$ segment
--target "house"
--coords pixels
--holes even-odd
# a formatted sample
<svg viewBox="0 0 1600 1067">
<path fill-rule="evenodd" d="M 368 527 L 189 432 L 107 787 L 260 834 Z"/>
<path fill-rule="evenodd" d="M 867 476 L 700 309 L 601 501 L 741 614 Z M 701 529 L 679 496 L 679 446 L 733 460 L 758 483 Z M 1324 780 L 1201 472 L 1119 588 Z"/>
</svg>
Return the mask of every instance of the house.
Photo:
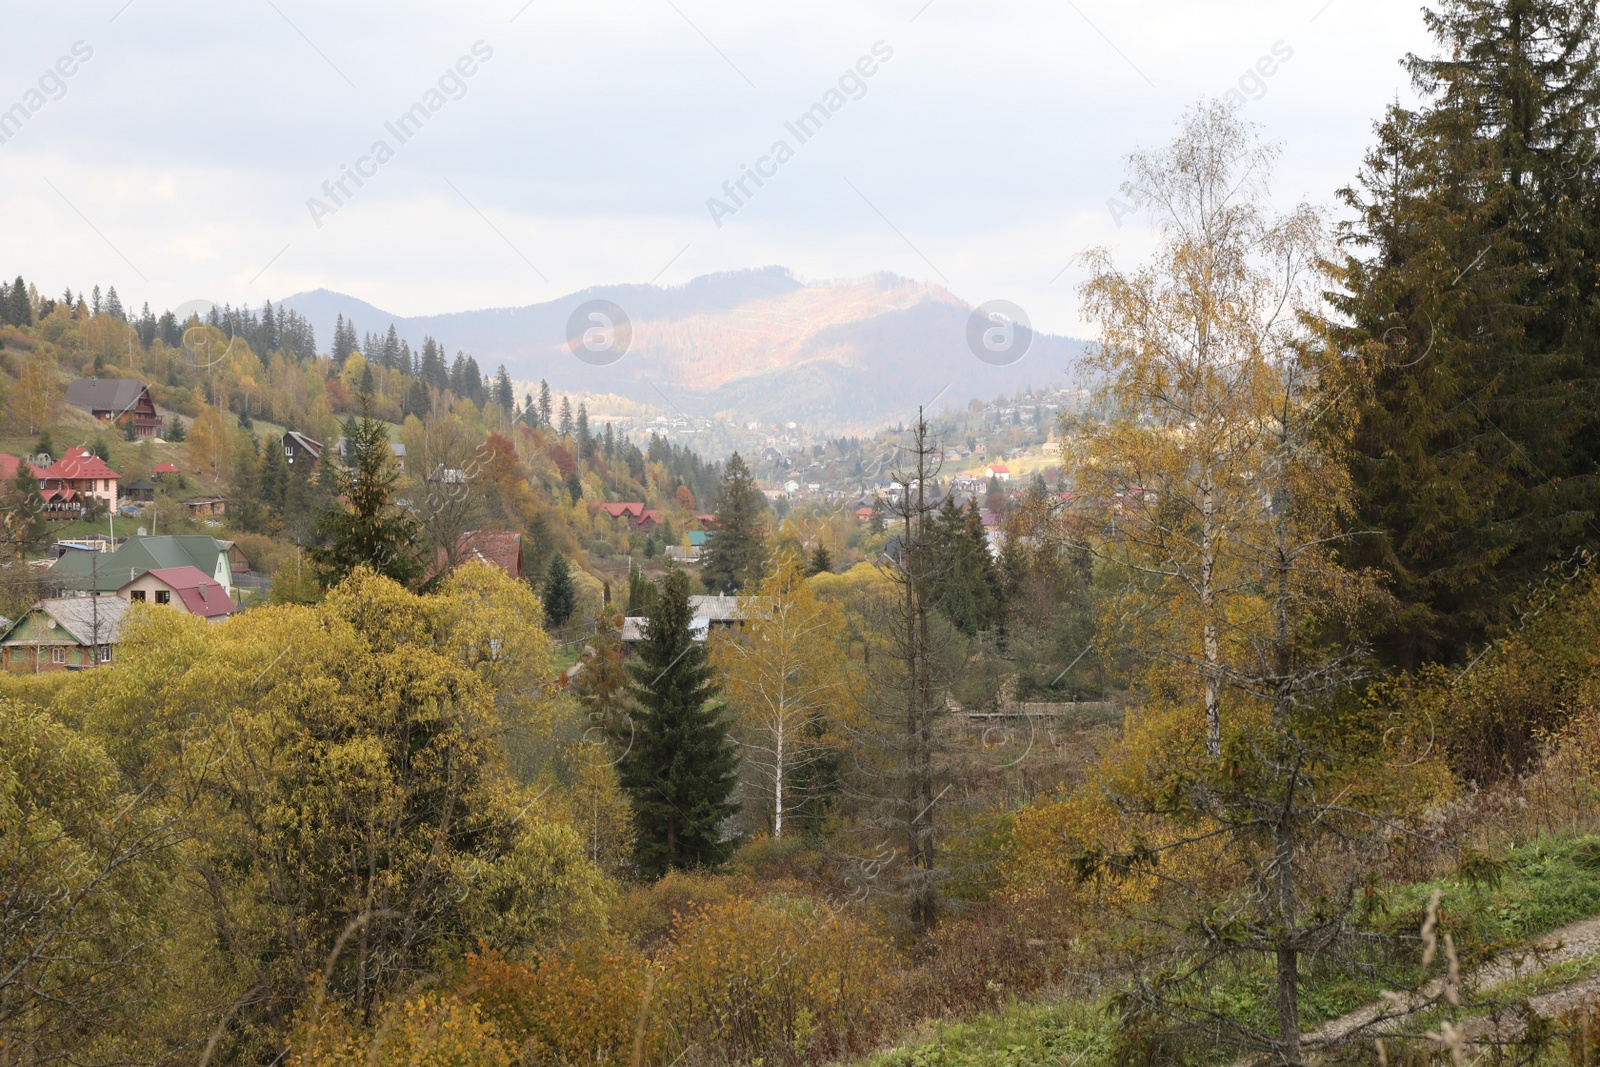
<svg viewBox="0 0 1600 1067">
<path fill-rule="evenodd" d="M 169 461 L 164 461 L 154 467 L 152 473 L 158 480 L 163 480 L 168 476 L 176 476 L 181 474 L 180 469 L 173 463 Z"/>
<path fill-rule="evenodd" d="M 1008 467 L 1003 463 L 994 463 L 985 467 L 985 478 L 997 479 L 1001 482 L 1006 482 L 1010 480 L 1011 474 Z"/>
<path fill-rule="evenodd" d="M 146 479 L 139 479 L 124 488 L 123 492 L 125 500 L 138 504 L 144 504 L 153 503 L 156 489 L 155 484 Z"/>
<path fill-rule="evenodd" d="M 514 579 L 521 579 L 526 575 L 522 534 L 512 531 L 470 531 L 461 535 L 458 545 L 457 559 L 461 562 L 478 561 L 499 569 Z M 443 570 L 448 558 L 442 549 L 437 552 L 433 575 Z"/>
<path fill-rule="evenodd" d="M 115 596 L 52 598 L 39 601 L 0 634 L 0 669 L 20 673 L 38 673 L 79 669 L 112 662 L 129 601 Z"/>
<path fill-rule="evenodd" d="M 142 438 L 160 437 L 163 421 L 144 383 L 136 379 L 91 378 L 77 379 L 68 386 L 65 397 L 66 403 L 89 413 L 98 420 L 117 426 L 132 424 L 136 436 Z"/>
<path fill-rule="evenodd" d="M 324 449 L 323 444 L 301 433 L 291 430 L 282 435 L 281 441 L 287 463 L 292 467 L 307 469 L 314 467 L 320 459 Z"/>
<path fill-rule="evenodd" d="M 404 474 L 406 467 L 406 447 L 403 443 L 391 441 L 389 446 L 398 470 Z M 347 447 L 346 437 L 341 436 L 335 443 L 335 449 L 338 461 L 341 466 L 348 466 Z"/>
<path fill-rule="evenodd" d="M 692 641 L 703 642 L 712 630 L 727 630 L 748 617 L 751 611 L 760 610 L 753 597 L 709 595 L 697 595 L 688 598 L 691 615 L 690 632 Z M 628 617 L 623 620 L 621 640 L 624 645 L 631 647 L 644 639 L 645 617 Z"/>
<path fill-rule="evenodd" d="M 636 528 L 646 509 L 643 502 L 605 502 L 603 503 L 590 503 L 591 513 L 604 513 L 615 525 L 620 520 L 626 521 L 629 528 Z"/>
<path fill-rule="evenodd" d="M 678 562 L 694 564 L 701 562 L 709 535 L 702 531 L 689 531 L 685 536 L 688 545 L 671 545 L 666 547 L 665 554 L 667 558 Z"/>
<path fill-rule="evenodd" d="M 140 574 L 152 570 L 191 566 L 210 576 L 231 596 L 234 590 L 232 560 L 223 543 L 208 535 L 133 536 L 112 553 L 69 551 L 54 562 L 47 576 L 64 593 L 113 593 Z"/>
<path fill-rule="evenodd" d="M 109 510 L 116 511 L 120 475 L 97 456 L 80 447 L 72 447 L 65 455 L 42 470 L 37 471 L 47 515 L 56 518 L 74 518 L 80 515 L 90 499 L 102 500 Z"/>
<path fill-rule="evenodd" d="M 183 500 L 182 505 L 190 515 L 197 517 L 211 517 L 225 514 L 226 508 L 225 498 L 219 495 L 202 495 Z"/>
<path fill-rule="evenodd" d="M 128 602 L 152 603 L 172 606 L 182 612 L 217 622 L 233 614 L 236 608 L 226 589 L 212 577 L 191 565 L 154 569 L 145 572 L 118 587 L 117 596 Z"/>
<path fill-rule="evenodd" d="M 591 515 L 605 514 L 612 522 L 614 528 L 619 522 L 625 522 L 630 530 L 641 530 L 650 531 L 667 521 L 665 512 L 660 509 L 649 509 L 641 502 L 608 502 L 590 504 Z"/>
</svg>

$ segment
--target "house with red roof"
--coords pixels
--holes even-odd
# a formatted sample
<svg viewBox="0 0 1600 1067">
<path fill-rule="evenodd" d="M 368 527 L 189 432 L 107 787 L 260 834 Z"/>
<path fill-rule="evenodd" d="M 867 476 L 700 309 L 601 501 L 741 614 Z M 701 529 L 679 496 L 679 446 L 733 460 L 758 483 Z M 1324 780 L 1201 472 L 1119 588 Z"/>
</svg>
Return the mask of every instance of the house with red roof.
<svg viewBox="0 0 1600 1067">
<path fill-rule="evenodd" d="M 222 620 L 235 612 L 235 606 L 226 588 L 213 577 L 193 566 L 180 566 L 146 571 L 119 587 L 116 595 L 127 601 L 169 605 L 185 613 L 196 615 L 213 622 Z"/>
<path fill-rule="evenodd" d="M 39 477 L 39 469 L 31 463 L 12 454 L 0 452 L 0 481 L 9 482 L 15 478 L 19 468 L 26 467 L 28 473 L 35 477 Z"/>
<path fill-rule="evenodd" d="M 60 518 L 74 518 L 81 514 L 89 499 L 98 499 L 105 502 L 109 510 L 115 511 L 118 505 L 118 483 L 121 476 L 98 457 L 81 447 L 72 447 L 65 455 L 38 473 L 47 515 Z"/>
<path fill-rule="evenodd" d="M 457 558 L 460 563 L 480 562 L 499 569 L 514 579 L 522 579 L 525 574 L 523 538 L 521 534 L 513 531 L 470 531 L 463 534 L 458 542 Z M 448 562 L 447 554 L 441 548 L 437 553 L 434 567 L 430 576 L 444 570 Z"/>
<path fill-rule="evenodd" d="M 175 464 L 169 461 L 165 461 L 158 464 L 153 468 L 152 473 L 155 476 L 160 477 L 168 475 L 178 475 L 181 471 Z"/>
<path fill-rule="evenodd" d="M 1004 463 L 996 463 L 988 465 L 985 469 L 985 477 L 997 479 L 1002 482 L 1009 481 L 1011 476 L 1009 469 Z"/>
</svg>

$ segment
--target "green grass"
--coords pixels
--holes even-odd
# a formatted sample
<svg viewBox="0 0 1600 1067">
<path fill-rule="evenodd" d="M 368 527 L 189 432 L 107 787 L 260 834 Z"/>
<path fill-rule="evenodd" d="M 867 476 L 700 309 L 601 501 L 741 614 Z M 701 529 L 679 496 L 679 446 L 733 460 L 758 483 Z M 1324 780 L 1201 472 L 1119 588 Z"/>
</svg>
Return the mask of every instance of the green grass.
<svg viewBox="0 0 1600 1067">
<path fill-rule="evenodd" d="M 1065 1001 L 1052 1004 L 1012 1004 L 998 1012 L 959 1023 L 940 1025 L 932 1036 L 920 1035 L 904 1046 L 879 1053 L 865 1061 L 864 1067 L 1093 1067 L 1106 1061 L 1114 1035 L 1115 1023 L 1101 1002 Z"/>
<path fill-rule="evenodd" d="M 1600 914 L 1600 835 L 1543 837 L 1478 867 L 1498 874 L 1498 882 L 1474 881 L 1455 875 L 1431 881 L 1391 887 L 1378 896 L 1370 926 L 1402 938 L 1380 976 L 1355 976 L 1328 968 L 1313 968 L 1303 977 L 1302 1024 L 1308 1028 L 1351 1011 L 1375 999 L 1384 988 L 1405 989 L 1420 983 L 1418 933 L 1433 889 L 1441 889 L 1442 931 L 1450 931 L 1467 969 L 1558 927 Z M 917 1034 L 901 1047 L 872 1056 L 863 1067 L 1095 1067 L 1106 1059 L 1115 1027 L 1102 1001 L 1064 1001 L 1050 1004 L 1014 1004 L 998 1012 Z M 1259 967 L 1234 972 L 1203 993 L 1210 1005 L 1267 1025 L 1272 1005 L 1272 974 L 1265 959 Z M 1573 960 L 1501 987 L 1494 996 L 1498 1001 L 1547 992 L 1600 970 L 1600 955 Z"/>
</svg>

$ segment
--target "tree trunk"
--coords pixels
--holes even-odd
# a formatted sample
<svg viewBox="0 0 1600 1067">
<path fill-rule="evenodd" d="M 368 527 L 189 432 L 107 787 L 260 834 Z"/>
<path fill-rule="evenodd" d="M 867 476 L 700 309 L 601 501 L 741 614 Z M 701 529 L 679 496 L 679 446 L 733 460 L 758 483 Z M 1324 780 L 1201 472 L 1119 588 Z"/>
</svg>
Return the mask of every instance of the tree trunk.
<svg viewBox="0 0 1600 1067">
<path fill-rule="evenodd" d="M 1204 675 L 1204 695 L 1207 756 L 1214 761 L 1221 759 L 1220 714 L 1221 676 L 1219 643 L 1215 618 L 1215 593 L 1214 589 L 1216 562 L 1215 500 L 1209 471 L 1202 486 L 1202 529 L 1201 584 L 1200 593 L 1203 629 Z"/>
</svg>

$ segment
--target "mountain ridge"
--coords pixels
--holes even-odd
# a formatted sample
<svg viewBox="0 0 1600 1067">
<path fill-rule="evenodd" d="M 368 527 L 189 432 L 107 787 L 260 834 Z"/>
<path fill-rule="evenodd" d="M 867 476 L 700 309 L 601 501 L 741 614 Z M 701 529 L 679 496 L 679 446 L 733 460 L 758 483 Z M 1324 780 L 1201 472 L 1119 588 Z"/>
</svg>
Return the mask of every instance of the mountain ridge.
<svg viewBox="0 0 1600 1067">
<path fill-rule="evenodd" d="M 361 332 L 385 333 L 391 323 L 414 350 L 431 334 L 451 353 L 467 351 L 487 375 L 503 363 L 516 380 L 548 379 L 557 391 L 619 394 L 652 406 L 663 401 L 694 413 L 775 422 L 795 421 L 837 432 L 867 430 L 905 418 L 936 399 L 958 406 L 976 398 L 1071 383 L 1085 341 L 1036 333 L 1026 354 L 1014 364 L 999 367 L 979 360 L 967 346 L 967 326 L 973 308 L 943 287 L 885 272 L 839 281 L 806 284 L 781 265 L 698 276 L 676 287 L 634 283 L 594 286 L 537 304 L 409 316 L 394 315 L 358 298 L 323 288 L 294 294 L 279 302 L 309 319 L 320 337 L 329 337 L 340 313 Z M 566 346 L 567 320 L 580 304 L 600 298 L 622 306 L 633 327 L 633 340 L 622 359 L 601 367 L 578 360 Z"/>
</svg>

